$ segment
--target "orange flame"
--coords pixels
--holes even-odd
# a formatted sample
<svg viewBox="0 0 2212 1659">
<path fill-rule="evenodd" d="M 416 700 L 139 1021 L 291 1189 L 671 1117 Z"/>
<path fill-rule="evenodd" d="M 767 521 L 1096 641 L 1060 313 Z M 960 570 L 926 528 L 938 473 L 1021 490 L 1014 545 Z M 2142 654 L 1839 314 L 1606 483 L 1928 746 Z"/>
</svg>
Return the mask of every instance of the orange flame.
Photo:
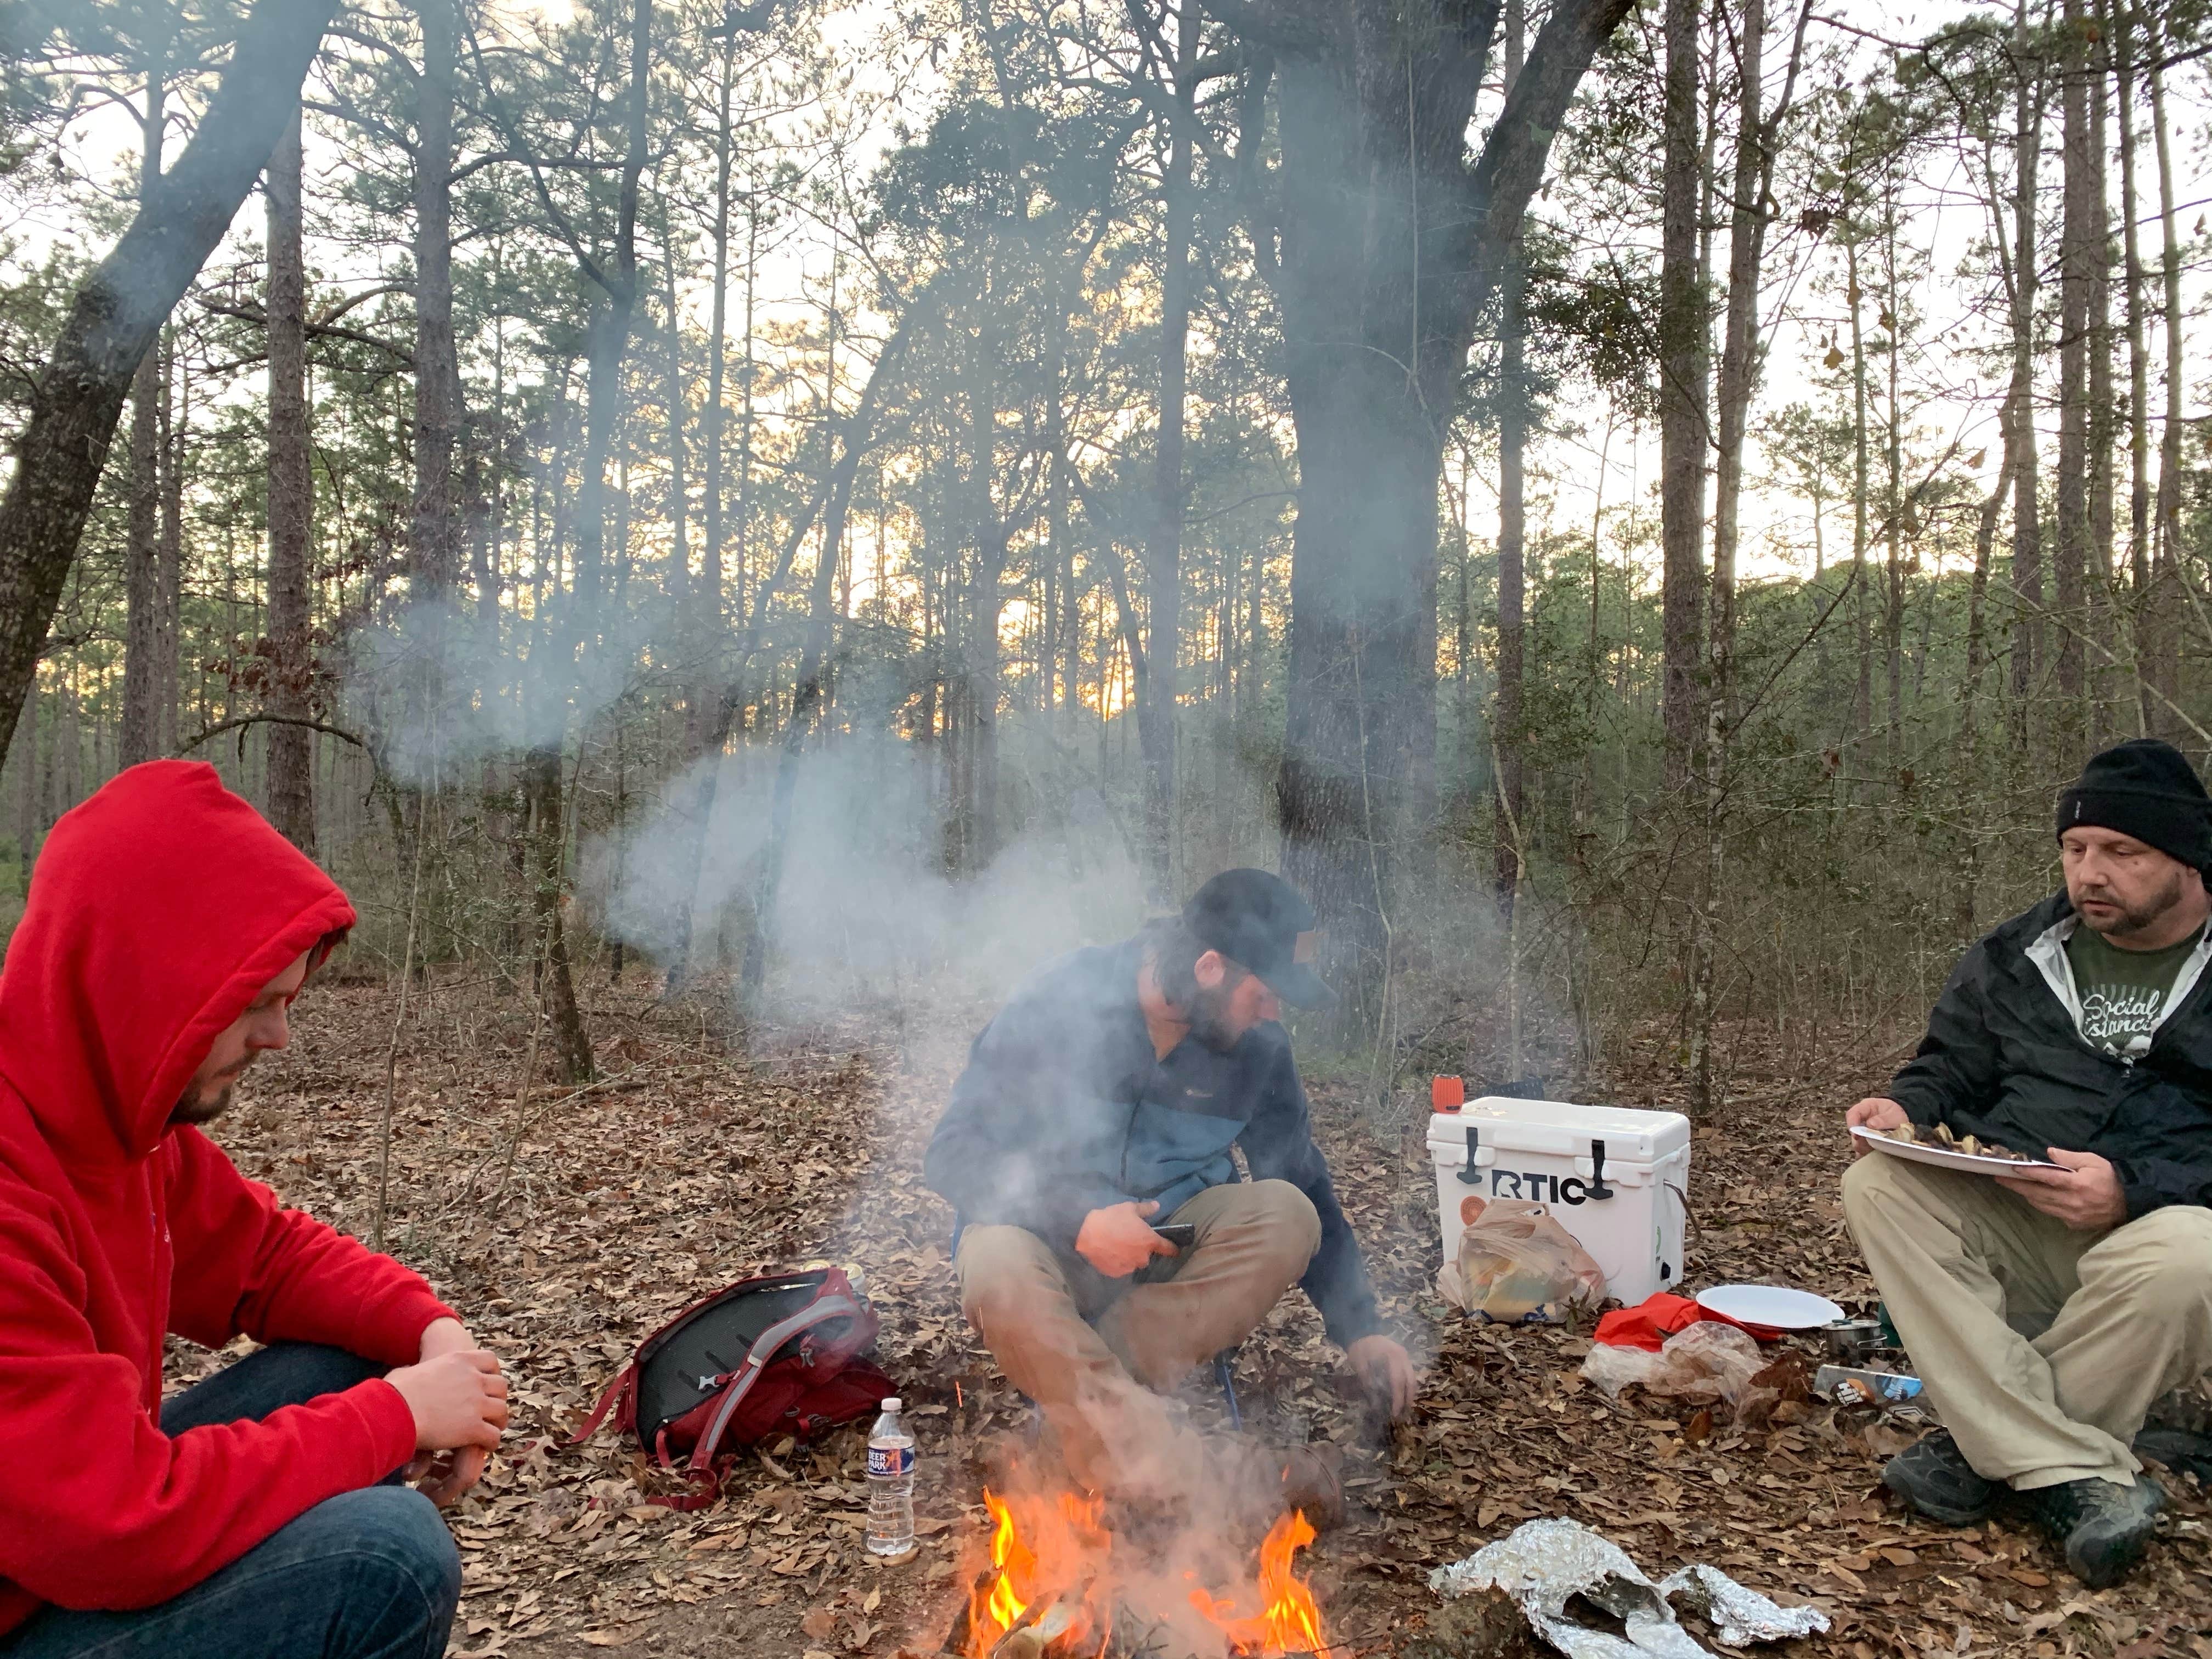
<svg viewBox="0 0 2212 1659">
<path fill-rule="evenodd" d="M 1191 1592 L 1192 1605 L 1223 1629 L 1232 1651 L 1243 1656 L 1321 1652 L 1328 1647 L 1319 1610 L 1309 1583 L 1292 1570 L 1295 1552 L 1315 1541 L 1316 1533 L 1301 1511 L 1293 1511 L 1279 1518 L 1261 1547 L 1257 1594 L 1261 1610 L 1251 1615 L 1240 1615 L 1234 1600 L 1215 1598 L 1201 1589 Z"/>
<path fill-rule="evenodd" d="M 970 1593 L 970 1652 L 982 1659 L 1019 1620 L 1040 1595 L 1073 1590 L 1103 1563 L 1110 1549 L 1110 1537 L 1103 1528 L 1103 1501 L 1064 1492 L 1059 1497 L 1054 1516 L 1031 1504 L 1030 1534 L 1026 1537 L 1011 1505 L 987 1489 L 983 1498 L 994 1522 L 988 1584 Z M 1079 1621 L 1087 1631 L 1090 1620 Z"/>
<path fill-rule="evenodd" d="M 1104 1529 L 1102 1504 L 1064 1492 L 1054 1501 L 1017 1497 L 1011 1502 L 988 1490 L 983 1498 L 993 1524 L 989 1549 L 990 1570 L 969 1592 L 968 1659 L 986 1659 L 1041 1599 L 1048 1602 L 1035 1622 L 1038 1632 L 1053 1632 L 1044 1646 L 1054 1659 L 1088 1659 L 1104 1653 L 1110 1640 L 1110 1613 L 1115 1600 L 1110 1580 L 1111 1535 Z M 1328 1648 L 1320 1612 L 1310 1584 L 1295 1571 L 1295 1553 L 1315 1541 L 1315 1531 L 1301 1512 L 1292 1511 L 1279 1518 L 1260 1548 L 1255 1581 L 1227 1596 L 1196 1586 L 1188 1592 L 1189 1606 L 1221 1632 L 1224 1651 L 1244 1659 L 1272 1659 L 1285 1654 L 1318 1654 Z"/>
</svg>

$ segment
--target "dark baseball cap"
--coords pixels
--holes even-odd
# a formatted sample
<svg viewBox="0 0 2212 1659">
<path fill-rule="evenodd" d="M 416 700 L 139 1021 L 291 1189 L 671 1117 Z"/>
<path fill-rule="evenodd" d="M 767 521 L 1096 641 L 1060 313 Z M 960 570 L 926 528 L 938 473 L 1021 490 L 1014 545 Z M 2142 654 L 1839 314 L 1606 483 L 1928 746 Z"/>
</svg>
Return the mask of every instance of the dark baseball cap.
<svg viewBox="0 0 2212 1659">
<path fill-rule="evenodd" d="M 1202 885 L 1182 908 L 1185 924 L 1201 944 L 1255 974 L 1278 997 L 1297 1007 L 1310 1009 L 1333 1005 L 1337 997 L 1310 965 L 1317 951 L 1316 915 L 1310 904 L 1287 883 L 1273 873 L 1254 868 L 1234 868 L 1218 873 Z"/>
</svg>

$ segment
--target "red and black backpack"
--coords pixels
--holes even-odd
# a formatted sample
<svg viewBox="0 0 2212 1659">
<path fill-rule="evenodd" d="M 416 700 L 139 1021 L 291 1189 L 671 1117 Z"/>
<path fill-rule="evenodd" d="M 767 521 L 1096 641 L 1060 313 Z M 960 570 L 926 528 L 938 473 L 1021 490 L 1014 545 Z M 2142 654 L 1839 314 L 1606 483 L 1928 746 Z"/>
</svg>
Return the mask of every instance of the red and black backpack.
<svg viewBox="0 0 2212 1659">
<path fill-rule="evenodd" d="M 878 1331 L 878 1317 L 841 1270 L 832 1266 L 741 1279 L 687 1309 L 647 1338 L 609 1386 L 568 1445 L 587 1440 L 612 1411 L 617 1430 L 634 1433 L 660 1468 L 674 1473 L 679 1455 L 694 1490 L 686 1497 L 649 1501 L 684 1510 L 706 1506 L 717 1494 L 717 1455 L 787 1434 L 802 1440 L 870 1413 L 897 1386 L 868 1359 Z"/>
</svg>

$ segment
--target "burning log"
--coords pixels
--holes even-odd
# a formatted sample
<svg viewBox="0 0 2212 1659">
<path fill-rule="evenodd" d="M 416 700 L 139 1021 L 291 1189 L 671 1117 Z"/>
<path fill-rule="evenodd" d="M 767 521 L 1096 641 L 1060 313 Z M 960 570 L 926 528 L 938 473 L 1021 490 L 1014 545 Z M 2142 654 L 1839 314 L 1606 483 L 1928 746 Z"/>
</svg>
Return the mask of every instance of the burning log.
<svg viewBox="0 0 2212 1659">
<path fill-rule="evenodd" d="M 991 1650 L 991 1659 L 1043 1659 L 1054 1644 L 1079 1629 L 1094 1579 L 1088 1577 L 1070 1593 L 1048 1595 L 1030 1604 Z"/>
<path fill-rule="evenodd" d="M 943 1653 L 965 1656 L 969 1651 L 973 1638 L 973 1610 L 985 1604 L 1000 1575 L 997 1567 L 986 1567 L 972 1582 L 969 1593 L 957 1610 L 941 1647 Z"/>
</svg>

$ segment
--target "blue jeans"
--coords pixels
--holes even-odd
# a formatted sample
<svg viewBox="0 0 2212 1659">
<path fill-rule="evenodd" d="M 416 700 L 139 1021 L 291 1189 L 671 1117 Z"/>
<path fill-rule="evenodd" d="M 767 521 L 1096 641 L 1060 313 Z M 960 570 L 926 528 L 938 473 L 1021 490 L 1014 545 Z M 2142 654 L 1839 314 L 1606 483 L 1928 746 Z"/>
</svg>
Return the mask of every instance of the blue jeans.
<svg viewBox="0 0 2212 1659">
<path fill-rule="evenodd" d="M 434 1659 L 444 1653 L 459 1598 L 461 1567 L 454 1542 L 430 1500 L 399 1482 L 397 1474 L 383 1485 L 343 1494 L 317 1505 L 190 1590 L 154 1607 L 119 1612 L 43 1608 L 15 1632 L 0 1638 L 0 1659 Z M 280 1343 L 250 1355 L 167 1401 L 161 1414 L 164 1432 L 254 1418 L 382 1376 L 384 1368 L 332 1347 Z"/>
</svg>

